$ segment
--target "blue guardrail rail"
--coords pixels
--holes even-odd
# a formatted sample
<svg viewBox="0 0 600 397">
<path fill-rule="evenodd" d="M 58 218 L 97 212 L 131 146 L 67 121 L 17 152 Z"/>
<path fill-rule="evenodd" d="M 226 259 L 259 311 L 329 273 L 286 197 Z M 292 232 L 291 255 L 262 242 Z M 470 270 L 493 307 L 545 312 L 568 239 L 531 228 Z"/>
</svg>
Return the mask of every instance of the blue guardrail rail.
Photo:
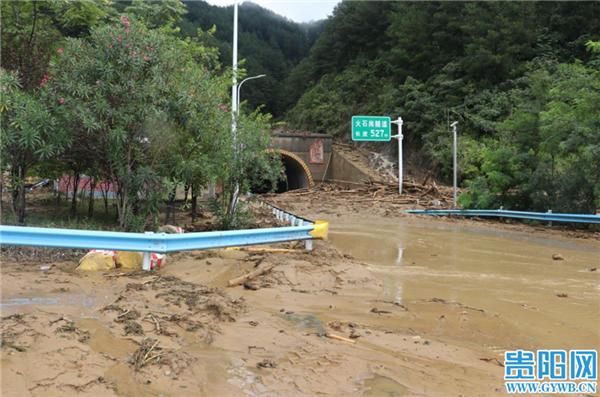
<svg viewBox="0 0 600 397">
<path fill-rule="evenodd" d="M 462 216 L 485 217 L 499 217 L 525 219 L 552 222 L 570 222 L 579 223 L 600 224 L 600 215 L 554 213 L 548 212 L 546 213 L 536 212 L 516 211 L 504 210 L 407 210 L 406 213 L 422 215 L 447 216 Z"/>
</svg>

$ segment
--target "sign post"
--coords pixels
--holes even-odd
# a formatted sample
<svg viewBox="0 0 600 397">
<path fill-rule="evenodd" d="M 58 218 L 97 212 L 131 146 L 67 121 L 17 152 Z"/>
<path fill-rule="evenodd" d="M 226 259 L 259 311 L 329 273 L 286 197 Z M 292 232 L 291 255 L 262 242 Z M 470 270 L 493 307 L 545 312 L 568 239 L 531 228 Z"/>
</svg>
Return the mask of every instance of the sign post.
<svg viewBox="0 0 600 397">
<path fill-rule="evenodd" d="M 403 126 L 403 119 L 399 116 L 397 120 L 391 122 L 398 125 L 398 134 L 391 137 L 398 139 L 398 161 L 399 163 L 398 168 L 399 194 L 402 195 L 403 175 L 403 144 L 402 146 L 403 138 L 402 128 Z"/>
<path fill-rule="evenodd" d="M 457 206 L 457 150 L 457 127 L 458 121 L 456 121 L 451 124 L 451 126 L 453 129 L 453 203 L 455 209 Z"/>
<path fill-rule="evenodd" d="M 384 116 L 368 116 L 358 115 L 352 117 L 352 141 L 385 141 L 389 142 L 392 138 L 398 139 L 398 150 L 399 168 L 398 172 L 399 186 L 399 194 L 402 194 L 403 174 L 403 167 L 402 146 L 403 136 L 402 132 L 403 120 L 399 116 L 397 120 L 391 121 L 390 117 Z M 398 124 L 398 134 L 391 136 L 391 124 Z"/>
</svg>

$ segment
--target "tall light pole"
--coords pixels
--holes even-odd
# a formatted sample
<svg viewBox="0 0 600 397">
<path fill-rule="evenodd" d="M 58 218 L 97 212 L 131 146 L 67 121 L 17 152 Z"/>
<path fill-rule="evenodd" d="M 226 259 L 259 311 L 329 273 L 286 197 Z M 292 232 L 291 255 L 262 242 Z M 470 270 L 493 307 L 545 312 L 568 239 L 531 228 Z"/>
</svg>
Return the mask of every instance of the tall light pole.
<svg viewBox="0 0 600 397">
<path fill-rule="evenodd" d="M 237 156 L 237 144 L 236 119 L 238 111 L 238 101 L 237 96 L 238 92 L 237 87 L 237 71 L 238 33 L 238 1 L 236 0 L 234 2 L 233 30 L 232 79 L 232 121 L 231 125 L 232 135 L 232 147 L 234 158 Z M 236 180 L 234 191 L 229 204 L 228 212 L 231 216 L 234 212 L 236 207 L 239 194 L 239 182 Z"/>
<path fill-rule="evenodd" d="M 240 82 L 240 83 L 237 87 L 237 105 L 236 109 L 239 114 L 239 109 L 241 88 L 243 84 L 247 81 L 261 78 L 266 77 L 266 74 L 261 74 L 259 75 L 246 78 Z"/>
<path fill-rule="evenodd" d="M 237 58 L 238 46 L 238 4 L 237 0 L 234 3 L 233 35 L 232 66 L 232 134 L 235 138 L 236 132 L 236 116 L 238 103 L 237 96 L 238 91 L 237 88 L 237 66 L 238 62 Z"/>
<path fill-rule="evenodd" d="M 453 132 L 453 204 L 455 209 L 457 206 L 457 173 L 458 169 L 457 160 L 457 127 L 458 121 L 454 121 L 451 125 Z"/>
</svg>

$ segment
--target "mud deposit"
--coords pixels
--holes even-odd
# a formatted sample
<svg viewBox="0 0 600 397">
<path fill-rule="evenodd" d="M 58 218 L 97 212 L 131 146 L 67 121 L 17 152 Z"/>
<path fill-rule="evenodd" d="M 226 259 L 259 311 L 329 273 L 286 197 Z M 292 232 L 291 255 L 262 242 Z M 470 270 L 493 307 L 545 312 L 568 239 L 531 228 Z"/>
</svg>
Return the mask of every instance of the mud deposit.
<svg viewBox="0 0 600 397">
<path fill-rule="evenodd" d="M 517 348 L 600 348 L 600 332 L 597 323 L 600 313 L 599 272 L 590 270 L 600 267 L 600 247 L 597 241 L 557 237 L 448 222 L 354 214 L 330 208 L 327 214 L 314 212 L 306 203 L 297 212 L 332 220 L 331 242 L 318 242 L 310 254 L 294 243 L 274 246 L 286 252 L 227 250 L 188 252 L 170 256 L 166 266 L 153 274 L 133 273 L 82 274 L 74 271 L 75 261 L 54 262 L 50 270 L 40 271 L 41 262 L 4 260 L 1 269 L 1 378 L 2 396 L 315 396 L 503 396 L 503 350 Z M 227 281 L 266 264 L 275 264 L 271 271 L 253 280 L 251 285 L 227 288 Z"/>
</svg>

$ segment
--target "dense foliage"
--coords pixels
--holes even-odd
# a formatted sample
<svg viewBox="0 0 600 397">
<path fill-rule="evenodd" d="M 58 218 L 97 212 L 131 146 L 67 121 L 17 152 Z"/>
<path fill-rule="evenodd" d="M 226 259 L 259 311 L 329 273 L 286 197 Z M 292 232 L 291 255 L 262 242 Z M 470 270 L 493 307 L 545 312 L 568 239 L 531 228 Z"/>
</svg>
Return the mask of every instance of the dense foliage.
<svg viewBox="0 0 600 397">
<path fill-rule="evenodd" d="M 407 154 L 415 166 L 428 167 L 447 180 L 451 172 L 450 121 L 459 120 L 461 178 L 469 189 L 460 201 L 470 207 L 590 212 L 600 205 L 599 157 L 600 131 L 598 55 L 593 53 L 594 42 L 600 39 L 600 4 L 596 2 L 342 2 L 337 8 L 307 57 L 292 72 L 286 82 L 287 96 L 296 102 L 286 118 L 296 126 L 349 139 L 348 123 L 352 114 L 383 114 L 404 117 Z"/>
<path fill-rule="evenodd" d="M 74 36 L 64 36 L 54 23 L 40 24 L 53 16 L 54 8 L 62 2 L 4 2 L 3 25 L 15 24 L 19 29 L 9 29 L 10 39 L 3 49 L 9 54 L 18 54 L 21 63 L 3 63 L 0 72 L 1 92 L 0 113 L 2 117 L 2 168 L 11 174 L 15 217 L 20 224 L 25 222 L 25 197 L 24 180 L 28 172 L 34 168 L 37 175 L 57 176 L 64 172 L 72 174 L 76 182 L 81 174 L 90 175 L 92 183 L 107 181 L 117 186 L 118 223 L 124 230 L 142 230 L 156 228 L 159 205 L 166 199 L 172 200 L 177 186 L 187 186 L 192 189 L 193 205 L 200 189 L 211 183 L 221 186 L 220 206 L 224 225 L 234 227 L 239 226 L 237 206 L 231 204 L 239 186 L 242 192 L 247 191 L 253 178 L 270 179 L 279 174 L 278 164 L 266 150 L 268 143 L 269 117 L 258 112 L 238 115 L 236 140 L 232 141 L 231 128 L 232 115 L 225 104 L 229 102 L 231 75 L 228 69 L 219 67 L 216 50 L 202 44 L 203 37 L 180 38 L 173 25 L 185 9 L 180 1 L 148 2 L 134 1 L 114 9 L 109 3 L 91 2 L 82 14 L 71 14 L 74 19 L 90 22 L 85 29 L 80 27 Z M 45 33 L 58 35 L 61 39 L 53 46 L 46 43 Z M 100 18 L 85 18 L 88 12 L 96 13 Z M 40 59 L 30 59 L 41 51 L 46 55 Z M 76 196 L 74 192 L 72 209 L 76 209 Z M 89 206 L 93 211 L 93 196 Z M 48 32 L 40 32 L 42 25 Z M 46 47 L 28 51 L 42 45 Z"/>
</svg>

